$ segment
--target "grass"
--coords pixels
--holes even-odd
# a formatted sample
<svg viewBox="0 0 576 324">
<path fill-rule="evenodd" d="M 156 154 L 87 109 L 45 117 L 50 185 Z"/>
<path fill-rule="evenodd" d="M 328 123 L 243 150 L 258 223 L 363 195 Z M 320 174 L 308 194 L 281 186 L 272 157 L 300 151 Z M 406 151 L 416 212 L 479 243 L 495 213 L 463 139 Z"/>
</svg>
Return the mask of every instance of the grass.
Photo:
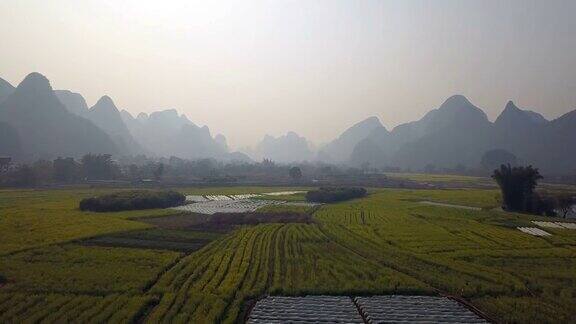
<svg viewBox="0 0 576 324">
<path fill-rule="evenodd" d="M 276 206 L 267 208 L 266 212 L 300 211 L 313 214 L 315 222 L 311 224 L 264 224 L 240 227 L 226 234 L 203 233 L 181 229 L 203 219 L 193 215 L 172 216 L 161 210 L 121 213 L 84 214 L 74 208 L 80 198 L 95 194 L 93 189 L 51 191 L 0 191 L 0 251 L 3 255 L 0 272 L 8 281 L 0 290 L 0 322 L 40 321 L 123 322 L 129 321 L 162 322 L 233 323 L 241 319 L 247 302 L 264 294 L 304 295 L 309 294 L 359 295 L 382 294 L 447 294 L 464 298 L 497 321 L 520 323 L 568 323 L 576 320 L 576 230 L 546 229 L 554 235 L 547 237 L 534 237 L 517 231 L 515 226 L 534 226 L 529 222 L 537 217 L 496 211 L 497 190 L 372 190 L 368 197 L 311 209 L 301 206 Z M 155 241 L 159 244 L 156 248 L 137 246 L 131 248 L 84 246 L 74 242 L 110 237 L 127 240 Z M 181 191 L 191 194 L 227 194 L 286 190 L 286 188 L 186 188 Z M 169 242 L 188 243 L 203 239 L 209 243 L 196 252 L 182 254 L 168 249 Z M 424 200 L 481 207 L 480 211 L 467 210 L 420 204 Z"/>
</svg>

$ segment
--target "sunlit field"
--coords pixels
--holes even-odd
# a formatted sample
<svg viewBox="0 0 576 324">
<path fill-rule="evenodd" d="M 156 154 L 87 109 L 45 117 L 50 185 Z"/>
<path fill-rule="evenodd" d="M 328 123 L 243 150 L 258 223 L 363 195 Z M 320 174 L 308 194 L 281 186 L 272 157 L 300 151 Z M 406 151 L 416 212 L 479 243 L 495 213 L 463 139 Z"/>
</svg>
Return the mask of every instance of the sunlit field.
<svg viewBox="0 0 576 324">
<path fill-rule="evenodd" d="M 499 196 L 497 190 L 402 190 L 372 189 L 366 198 L 318 207 L 292 206 L 267 206 L 262 212 L 272 213 L 290 211 L 313 214 L 313 223 L 286 224 L 272 223 L 239 227 L 228 232 L 214 233 L 201 227 L 179 227 L 175 220 L 186 218 L 200 222 L 209 216 L 186 214 L 170 209 L 107 213 L 80 212 L 77 208 L 80 199 L 101 193 L 100 189 L 0 191 L 0 275 L 4 281 L 0 287 L 0 322 L 7 322 L 171 322 L 243 322 L 248 304 L 267 294 L 290 295 L 324 294 L 337 295 L 412 294 L 455 296 L 471 304 L 491 318 L 501 322 L 534 323 L 575 322 L 576 313 L 576 230 L 546 228 L 552 236 L 536 237 L 520 232 L 517 226 L 534 226 L 531 221 L 547 218 L 507 213 L 497 210 Z M 202 189 L 184 188 L 178 190 L 188 194 L 235 194 L 280 191 L 292 188 L 231 187 Z M 478 211 L 422 204 L 421 200 L 482 208 Z M 294 200 L 303 199 L 303 195 L 295 195 Z"/>
</svg>

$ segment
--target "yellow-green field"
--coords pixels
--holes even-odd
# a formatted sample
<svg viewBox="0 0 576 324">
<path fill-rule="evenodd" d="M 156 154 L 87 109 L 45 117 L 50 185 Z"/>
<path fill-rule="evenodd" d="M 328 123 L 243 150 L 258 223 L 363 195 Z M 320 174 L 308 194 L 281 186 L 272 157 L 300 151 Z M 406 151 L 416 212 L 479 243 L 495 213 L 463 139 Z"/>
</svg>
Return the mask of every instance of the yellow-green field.
<svg viewBox="0 0 576 324">
<path fill-rule="evenodd" d="M 413 173 L 386 173 L 386 175 L 392 178 L 405 179 L 414 181 L 425 182 L 439 182 L 462 183 L 470 183 L 489 184 L 493 185 L 489 178 L 472 176 L 455 175 L 443 174 L 435 174 Z"/>
<path fill-rule="evenodd" d="M 83 189 L 79 190 L 0 190 L 0 274 L 6 281 L 0 288 L 0 322 L 126 322 L 135 321 L 175 323 L 242 322 L 247 303 L 267 293 L 293 295 L 313 294 L 358 295 L 383 294 L 446 294 L 462 298 L 499 322 L 532 323 L 570 323 L 576 320 L 576 230 L 546 229 L 552 236 L 534 237 L 516 230 L 515 226 L 530 226 L 534 217 L 497 211 L 498 192 L 493 190 L 372 190 L 367 198 L 317 208 L 297 207 L 287 210 L 314 213 L 313 224 L 265 224 L 241 227 L 224 235 L 183 230 L 154 229 L 152 223 L 144 222 L 150 217 L 170 218 L 174 211 L 156 210 L 112 213 L 85 213 L 76 209 L 81 198 L 101 193 L 105 189 Z M 204 247 L 191 253 L 175 251 L 169 247 L 147 248 L 85 245 L 85 240 L 101 237 L 120 237 L 131 242 L 136 239 L 178 242 L 210 241 Z M 285 188 L 185 188 L 180 191 L 191 194 L 229 194 L 292 190 Z M 419 201 L 433 201 L 483 208 L 478 211 L 426 205 Z M 286 211 L 284 207 L 268 207 L 267 212 Z"/>
</svg>

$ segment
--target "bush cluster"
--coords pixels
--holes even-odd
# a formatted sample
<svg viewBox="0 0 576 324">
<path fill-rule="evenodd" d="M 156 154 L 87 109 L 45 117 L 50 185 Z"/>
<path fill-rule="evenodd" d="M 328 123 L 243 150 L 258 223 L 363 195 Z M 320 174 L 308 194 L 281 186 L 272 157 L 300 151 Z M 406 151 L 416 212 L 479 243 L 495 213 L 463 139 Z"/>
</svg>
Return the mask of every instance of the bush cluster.
<svg viewBox="0 0 576 324">
<path fill-rule="evenodd" d="M 106 212 L 163 208 L 178 206 L 184 204 L 186 198 L 183 194 L 173 191 L 136 190 L 138 191 L 125 191 L 81 200 L 79 207 L 83 211 Z"/>
<path fill-rule="evenodd" d="M 367 192 L 365 188 L 357 187 L 322 187 L 317 190 L 308 191 L 306 195 L 307 201 L 312 202 L 326 203 L 343 201 L 356 198 L 360 198 L 366 196 Z"/>
</svg>

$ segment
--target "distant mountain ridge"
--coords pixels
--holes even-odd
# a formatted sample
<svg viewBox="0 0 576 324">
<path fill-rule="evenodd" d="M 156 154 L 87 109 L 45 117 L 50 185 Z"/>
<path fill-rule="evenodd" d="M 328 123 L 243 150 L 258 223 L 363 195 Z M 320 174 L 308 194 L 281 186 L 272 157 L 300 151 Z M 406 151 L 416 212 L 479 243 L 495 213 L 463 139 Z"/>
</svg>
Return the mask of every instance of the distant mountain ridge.
<svg viewBox="0 0 576 324">
<path fill-rule="evenodd" d="M 87 153 L 107 153 L 118 154 L 118 149 L 107 134 L 88 120 L 70 113 L 57 98 L 47 78 L 38 73 L 31 73 L 21 82 L 13 92 L 0 103 L 0 121 L 10 126 L 17 134 L 21 147 L 22 156 L 30 158 L 48 158 L 63 155 L 77 157 Z M 1 156 L 5 152 L 0 152 Z"/>
<path fill-rule="evenodd" d="M 189 120 L 185 115 L 181 115 L 174 109 L 167 109 L 169 110 L 157 111 L 150 114 L 141 113 L 135 119 L 128 111 L 121 111 L 121 117 L 136 140 L 146 149 L 156 155 L 165 157 L 172 156 L 189 159 L 210 158 L 215 158 L 223 160 L 232 160 L 249 161 L 250 159 L 245 155 L 237 152 L 229 153 L 226 138 L 220 134 L 213 138 L 207 126 L 199 127 Z"/>
<path fill-rule="evenodd" d="M 82 117 L 86 117 L 88 113 L 89 109 L 85 99 L 81 94 L 77 93 L 67 90 L 55 90 L 54 93 L 64 106 L 69 112 Z"/>
<path fill-rule="evenodd" d="M 269 135 L 265 135 L 263 139 L 258 144 L 255 151 L 251 153 L 253 158 L 258 160 L 265 159 L 269 159 L 276 162 L 285 163 L 308 161 L 313 159 L 314 155 L 306 138 L 300 136 L 294 132 L 290 131 L 284 135 L 277 137 Z"/>
<path fill-rule="evenodd" d="M 0 156 L 10 156 L 28 160 L 61 156 L 79 157 L 88 153 L 107 153 L 115 155 L 132 155 L 143 154 L 159 156 L 174 156 L 193 159 L 202 158 L 215 158 L 223 160 L 234 160 L 249 161 L 249 157 L 238 152 L 229 153 L 226 139 L 222 134 L 212 137 L 207 126 L 199 127 L 173 109 L 146 114 L 141 113 L 135 118 L 125 110 L 120 111 L 110 97 L 102 96 L 90 109 L 82 95 L 68 90 L 53 90 L 47 78 L 38 73 L 31 73 L 15 88 L 0 78 L 0 147 Z"/>
<path fill-rule="evenodd" d="M 0 102 L 1 102 L 11 94 L 15 91 L 15 89 L 10 83 L 5 80 L 1 78 L 0 79 Z"/>
<path fill-rule="evenodd" d="M 94 106 L 89 109 L 86 115 L 86 118 L 93 122 L 93 123 L 108 134 L 116 144 L 119 149 L 127 155 L 133 155 L 145 153 L 140 145 L 135 140 L 123 120 L 119 110 L 111 98 L 105 95 L 100 98 Z"/>
<path fill-rule="evenodd" d="M 388 132 L 377 117 L 370 117 L 355 124 L 346 130 L 337 138 L 322 148 L 319 153 L 324 159 L 331 160 L 335 162 L 347 162 L 350 158 L 355 146 L 361 141 L 369 136 L 373 132 L 376 130 L 387 133 Z"/>
<path fill-rule="evenodd" d="M 506 150 L 516 156 L 521 163 L 533 165 L 548 173 L 576 173 L 576 110 L 549 121 L 537 112 L 519 108 L 510 100 L 495 121 L 490 123 L 485 113 L 462 95 L 454 95 L 416 121 L 398 125 L 389 132 L 376 117 L 370 117 L 353 125 L 332 141 L 316 150 L 307 139 L 293 132 L 277 137 L 266 135 L 255 148 L 247 151 L 255 160 L 266 158 L 283 163 L 310 161 L 320 161 L 378 168 L 397 167 L 407 170 L 424 170 L 430 168 L 477 168 L 484 153 L 496 149 Z M 115 155 L 134 155 L 143 154 L 161 157 L 174 156 L 189 159 L 213 158 L 223 160 L 250 161 L 249 156 L 239 152 L 230 152 L 226 138 L 220 134 L 213 136 L 207 126 L 198 126 L 174 109 L 139 114 L 135 117 L 127 111 L 118 109 L 111 97 L 104 96 L 90 109 L 81 94 L 65 90 L 53 90 L 47 78 L 38 73 L 31 73 L 16 87 L 0 78 L 0 156 L 11 156 L 26 160 L 64 156 L 78 157 L 88 153 L 109 153 Z"/>
<path fill-rule="evenodd" d="M 576 145 L 576 110 L 552 121 L 548 121 L 541 115 L 532 111 L 519 109 L 510 101 L 495 122 L 491 123 L 484 112 L 460 94 L 449 98 L 437 109 L 432 110 L 419 120 L 397 126 L 390 132 L 383 132 L 377 129 L 355 146 L 350 158 L 350 163 L 358 166 L 366 162 L 373 167 L 397 167 L 414 170 L 422 170 L 430 166 L 441 168 L 454 168 L 460 166 L 471 168 L 477 168 L 483 154 L 490 149 L 504 149 L 514 154 L 525 163 L 531 163 L 546 172 L 576 172 L 576 154 L 573 149 Z"/>
</svg>

